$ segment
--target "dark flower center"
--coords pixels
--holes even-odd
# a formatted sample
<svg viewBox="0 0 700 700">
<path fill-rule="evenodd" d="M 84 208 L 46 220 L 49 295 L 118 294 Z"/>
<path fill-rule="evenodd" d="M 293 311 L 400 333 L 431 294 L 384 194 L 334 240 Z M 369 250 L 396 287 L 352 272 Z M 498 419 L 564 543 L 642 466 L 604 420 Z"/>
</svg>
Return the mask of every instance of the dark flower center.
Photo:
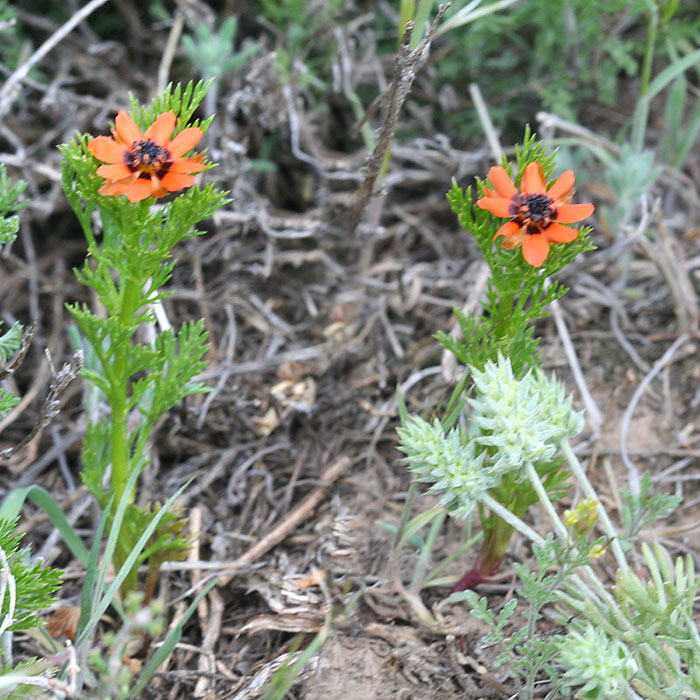
<svg viewBox="0 0 700 700">
<path fill-rule="evenodd" d="M 155 173 L 160 179 L 167 173 L 172 163 L 172 159 L 169 150 L 152 141 L 141 140 L 133 143 L 130 150 L 125 153 L 124 159 L 125 163 L 131 172 L 141 171 L 142 172 Z"/>
<path fill-rule="evenodd" d="M 538 223 L 552 217 L 552 199 L 543 194 L 529 194 L 522 197 L 521 204 L 521 215 L 534 223 Z"/>
</svg>

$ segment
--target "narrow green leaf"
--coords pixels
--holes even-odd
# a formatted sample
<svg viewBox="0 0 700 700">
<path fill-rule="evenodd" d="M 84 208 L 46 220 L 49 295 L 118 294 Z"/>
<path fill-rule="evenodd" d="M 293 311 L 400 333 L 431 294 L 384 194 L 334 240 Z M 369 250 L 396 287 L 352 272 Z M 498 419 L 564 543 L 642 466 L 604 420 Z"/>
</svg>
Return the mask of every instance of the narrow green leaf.
<svg viewBox="0 0 700 700">
<path fill-rule="evenodd" d="M 650 100 L 655 96 L 677 77 L 690 67 L 700 60 L 700 48 L 689 54 L 670 65 L 665 69 L 650 83 L 646 94 L 642 99 Z"/>
<path fill-rule="evenodd" d="M 76 638 L 76 647 L 84 642 L 103 614 L 112 602 L 121 585 L 136 562 L 141 552 L 156 529 L 157 525 L 164 516 L 169 508 L 187 487 L 191 481 L 188 481 L 173 494 L 155 516 L 134 546 L 132 550 L 114 579 L 109 586 L 102 599 L 95 608 L 80 637 Z M 123 520 L 128 498 L 119 503 L 118 513 Z M 124 494 L 130 494 L 128 485 Z M 113 531 L 119 531 L 119 527 L 113 526 Z M 105 559 L 112 559 L 108 557 L 105 553 Z M 118 519 L 115 515 L 115 524 Z"/>
<path fill-rule="evenodd" d="M 61 508 L 54 498 L 44 489 L 39 486 L 34 485 L 13 490 L 6 497 L 0 509 L 0 519 L 13 521 L 18 517 L 23 504 L 27 498 L 44 511 L 54 525 L 58 529 L 66 544 L 74 555 L 83 565 L 87 565 L 90 557 L 89 552 L 73 528 L 68 522 Z"/>
<path fill-rule="evenodd" d="M 98 574 L 98 569 L 100 549 L 103 534 L 111 508 L 113 500 L 111 498 L 105 509 L 99 522 L 94 536 L 89 559 L 86 565 L 86 570 L 81 597 L 81 611 L 76 636 L 80 636 L 92 614 L 93 607 L 99 599 L 100 591 L 97 587 L 97 582 L 101 578 Z M 102 569 L 106 569 L 109 566 L 110 560 L 105 558 Z"/>
<path fill-rule="evenodd" d="M 407 524 L 402 535 L 401 542 L 403 542 L 414 535 L 425 526 L 442 513 L 444 512 L 444 506 L 438 505 L 423 512 L 411 519 Z"/>
<path fill-rule="evenodd" d="M 158 668 L 170 655 L 181 638 L 184 625 L 195 611 L 201 601 L 216 584 L 217 579 L 214 579 L 198 594 L 176 626 L 171 630 L 166 638 L 156 652 L 143 669 L 136 684 L 132 690 L 135 697 L 146 685 L 150 680 Z"/>
</svg>

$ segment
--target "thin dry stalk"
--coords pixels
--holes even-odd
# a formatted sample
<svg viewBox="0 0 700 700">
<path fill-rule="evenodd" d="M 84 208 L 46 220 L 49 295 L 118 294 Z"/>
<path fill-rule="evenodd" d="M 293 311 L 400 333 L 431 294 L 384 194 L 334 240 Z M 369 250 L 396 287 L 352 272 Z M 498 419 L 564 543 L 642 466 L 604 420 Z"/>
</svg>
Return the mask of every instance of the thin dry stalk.
<svg viewBox="0 0 700 700">
<path fill-rule="evenodd" d="M 416 69 L 428 48 L 434 33 L 443 15 L 449 7 L 449 3 L 439 7 L 433 23 L 415 49 L 411 50 L 410 45 L 415 23 L 408 21 L 401 42 L 401 46 L 394 65 L 394 73 L 389 89 L 389 95 L 385 105 L 382 121 L 376 145 L 367 163 L 365 179 L 355 195 L 351 204 L 347 227 L 347 233 L 354 233 L 373 194 L 375 185 L 393 138 L 401 109 L 411 89 L 415 76 Z"/>
<path fill-rule="evenodd" d="M 640 383 L 633 395 L 624 413 L 620 434 L 620 447 L 622 459 L 628 471 L 629 490 L 634 494 L 639 494 L 640 480 L 639 473 L 634 463 L 630 460 L 627 448 L 627 441 L 633 413 L 643 394 L 655 377 L 670 363 L 679 347 L 688 340 L 688 335 L 681 335 L 675 340 Z"/>
<path fill-rule="evenodd" d="M 77 12 L 42 44 L 30 57 L 11 74 L 0 90 L 0 119 L 6 115 L 19 89 L 19 85 L 29 73 L 34 66 L 38 63 L 75 28 L 93 12 L 108 0 L 93 0 Z"/>
</svg>

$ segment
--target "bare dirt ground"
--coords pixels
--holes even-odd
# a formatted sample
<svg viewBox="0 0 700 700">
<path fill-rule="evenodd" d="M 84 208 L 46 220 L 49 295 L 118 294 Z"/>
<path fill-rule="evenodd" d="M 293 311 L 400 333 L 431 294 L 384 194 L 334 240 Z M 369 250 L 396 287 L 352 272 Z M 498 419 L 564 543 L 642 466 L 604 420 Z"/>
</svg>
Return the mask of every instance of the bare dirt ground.
<svg viewBox="0 0 700 700">
<path fill-rule="evenodd" d="M 163 577 L 160 590 L 171 620 L 187 605 L 179 596 L 263 542 L 246 567 L 225 576 L 187 626 L 180 646 L 144 698 L 254 698 L 303 632 L 302 649 L 333 613 L 328 638 L 288 696 L 308 700 L 503 698 L 510 693 L 503 671 L 489 666 L 493 651 L 480 646 L 481 627 L 458 605 L 445 610 L 452 634 L 439 637 L 420 625 L 396 593 L 389 572 L 392 536 L 380 523 L 397 524 L 410 478 L 396 451 L 396 387 L 402 383 L 411 410 L 433 408 L 451 390 L 433 332 L 453 328 L 452 306 L 462 307 L 478 283 L 482 263 L 477 246 L 458 225 L 444 198 L 452 176 L 465 186 L 486 173 L 494 158 L 479 133 L 468 144 L 431 131 L 431 64 L 421 67 L 413 90 L 423 101 L 406 106 L 382 193 L 371 199 L 362 225 L 350 235 L 331 225 L 361 184 L 367 152 L 351 131 L 354 115 L 344 95 L 330 92 L 321 106 L 297 83 L 281 81 L 269 35 L 258 29 L 251 35 L 261 48 L 252 60 L 220 82 L 215 123 L 205 143 L 219 167 L 205 176 L 231 192 L 234 201 L 205 224 L 206 234 L 182 244 L 165 308 L 172 324 L 204 316 L 212 340 L 204 380 L 214 391 L 177 407 L 160 426 L 143 484 L 144 498 L 161 497 L 194 478 L 183 500 L 198 538 L 189 569 L 174 564 Z M 571 290 L 560 304 L 586 381 L 603 419 L 599 436 L 588 427 L 577 448 L 614 513 L 630 470 L 621 456 L 620 432 L 629 413 L 625 447 L 632 467 L 658 477 L 660 487 L 685 497 L 678 513 L 647 536 L 659 538 L 673 552 L 699 552 L 700 495 L 698 489 L 700 370 L 697 360 L 698 193 L 688 176 L 681 186 L 661 182 L 651 198 L 663 198 L 653 221 L 664 233 L 647 246 L 614 244 L 594 217 L 596 251 L 579 260 L 560 277 Z M 171 26 L 151 23 L 130 1 L 103 8 L 64 39 L 26 80 L 0 128 L 0 160 L 30 183 L 19 238 L 1 258 L 0 293 L 5 321 L 39 322 L 32 349 L 14 381 L 24 401 L 3 426 L 2 445 L 18 442 L 33 426 L 49 379 L 44 347 L 58 366 L 71 354 L 65 301 L 91 301 L 71 273 L 84 259 L 85 241 L 61 191 L 57 146 L 77 131 L 102 134 L 131 91 L 144 102 L 156 94 L 159 66 Z M 92 532 L 96 514 L 79 481 L 79 445 L 85 426 L 79 381 L 73 385 L 58 418 L 33 445 L 0 471 L 2 490 L 37 482 L 52 493 L 86 535 Z M 82 575 L 40 512 L 27 506 L 22 525 L 48 562 L 66 569 L 61 605 L 76 604 Z M 391 76 L 392 56 L 366 56 L 357 37 L 347 47 L 355 81 L 378 95 Z M 551 318 L 538 325 L 544 366 L 577 391 L 560 337 Z M 60 24 L 32 7 L 17 11 L 25 31 L 38 47 Z M 642 380 L 681 332 L 690 336 L 629 410 Z M 437 557 L 455 550 L 463 531 L 450 522 L 438 541 Z M 198 77 L 178 53 L 166 73 L 175 81 Z M 496 600 L 513 590 L 508 558 L 503 582 L 482 589 Z M 114 18 L 122 31 L 99 35 L 90 27 Z M 470 553 L 446 572 L 458 578 L 473 561 Z M 424 594 L 429 607 L 449 594 L 447 586 Z M 263 155 L 275 163 L 274 171 L 260 172 L 253 161 Z M 527 561 L 529 549 L 514 540 L 511 556 Z M 314 569 L 323 572 L 326 594 L 310 577 Z M 605 202 L 598 190 L 580 200 Z"/>
</svg>

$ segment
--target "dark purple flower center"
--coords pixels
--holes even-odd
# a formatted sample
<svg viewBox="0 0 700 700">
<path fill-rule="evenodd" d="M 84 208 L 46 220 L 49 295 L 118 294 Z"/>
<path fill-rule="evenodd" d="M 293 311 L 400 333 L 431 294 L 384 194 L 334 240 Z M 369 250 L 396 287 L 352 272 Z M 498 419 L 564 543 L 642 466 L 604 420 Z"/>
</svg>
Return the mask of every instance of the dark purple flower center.
<svg viewBox="0 0 700 700">
<path fill-rule="evenodd" d="M 553 213 L 552 206 L 552 199 L 543 194 L 526 194 L 521 199 L 520 209 L 522 217 L 528 219 L 533 223 L 539 223 L 551 218 Z"/>
<path fill-rule="evenodd" d="M 150 140 L 142 140 L 133 142 L 130 150 L 125 153 L 124 158 L 124 162 L 131 172 L 144 171 L 154 174 L 161 179 L 168 171 L 172 163 L 172 157 L 169 150 Z"/>
</svg>

